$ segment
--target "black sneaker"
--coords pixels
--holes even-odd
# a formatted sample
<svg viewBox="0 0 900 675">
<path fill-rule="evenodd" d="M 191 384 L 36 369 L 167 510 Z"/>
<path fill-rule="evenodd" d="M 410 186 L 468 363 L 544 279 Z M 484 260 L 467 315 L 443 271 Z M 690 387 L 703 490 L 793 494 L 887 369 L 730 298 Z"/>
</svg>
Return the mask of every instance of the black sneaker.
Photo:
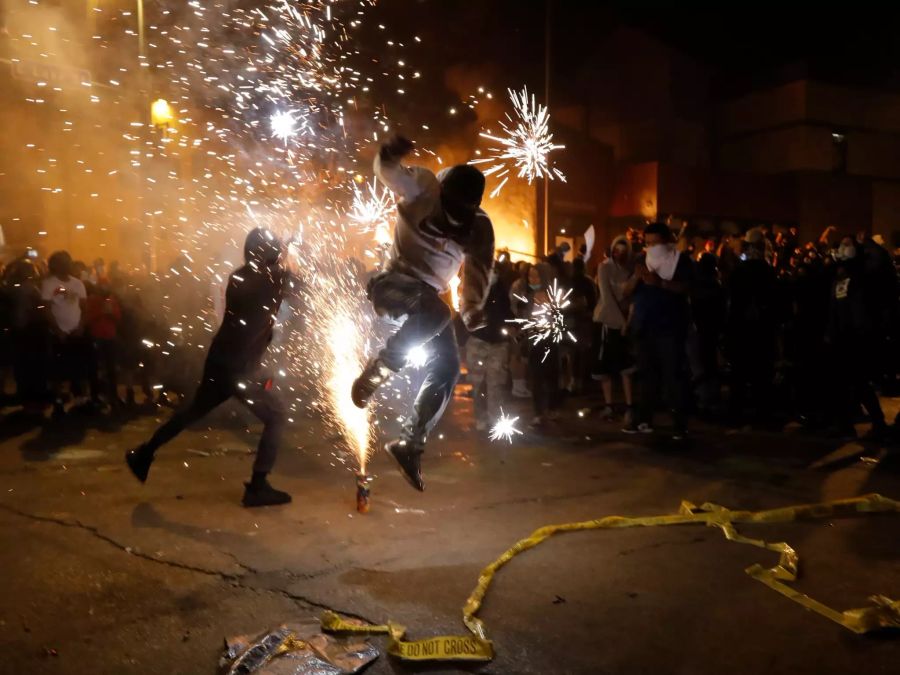
<svg viewBox="0 0 900 675">
<path fill-rule="evenodd" d="M 404 477 L 413 488 L 421 492 L 424 491 L 425 487 L 421 472 L 421 458 L 423 451 L 421 448 L 414 446 L 403 440 L 395 440 L 386 444 L 385 448 L 396 461 Z"/>
<path fill-rule="evenodd" d="M 150 467 L 153 461 L 153 454 L 147 451 L 146 446 L 141 445 L 127 452 L 125 456 L 125 461 L 133 474 L 141 483 L 145 483 L 147 479 Z"/>
<path fill-rule="evenodd" d="M 392 371 L 383 364 L 381 360 L 376 358 L 369 361 L 363 371 L 353 383 L 351 391 L 351 397 L 355 406 L 359 408 L 365 408 L 369 399 L 381 384 L 387 380 Z"/>
<path fill-rule="evenodd" d="M 291 495 L 286 492 L 275 489 L 266 480 L 257 485 L 251 482 L 245 483 L 245 492 L 242 501 L 242 505 L 247 508 L 280 505 L 291 503 L 292 499 Z"/>
</svg>

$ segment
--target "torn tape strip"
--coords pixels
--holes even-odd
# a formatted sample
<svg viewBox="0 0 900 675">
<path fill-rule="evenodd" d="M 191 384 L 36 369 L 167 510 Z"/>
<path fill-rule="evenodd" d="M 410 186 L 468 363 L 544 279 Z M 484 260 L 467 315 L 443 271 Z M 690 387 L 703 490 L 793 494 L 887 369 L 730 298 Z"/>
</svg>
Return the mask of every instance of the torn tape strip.
<svg viewBox="0 0 900 675">
<path fill-rule="evenodd" d="M 345 620 L 334 612 L 325 611 L 320 619 L 323 630 L 341 633 L 374 634 L 384 634 L 389 636 L 387 652 L 404 660 L 424 661 L 429 660 L 445 660 L 490 661 L 493 657 L 492 642 L 473 636 L 441 636 L 412 641 L 404 640 L 406 628 L 397 624 L 375 625 L 361 624 Z"/>
<path fill-rule="evenodd" d="M 769 542 L 744 536 L 736 530 L 734 523 L 784 523 L 798 520 L 863 513 L 900 512 L 900 502 L 873 493 L 860 497 L 760 511 L 734 511 L 708 502 L 698 507 L 683 501 L 679 513 L 660 516 L 632 517 L 611 516 L 600 519 L 542 527 L 516 543 L 481 571 L 477 584 L 463 607 L 463 622 L 473 636 L 446 636 L 404 642 L 405 628 L 395 624 L 368 626 L 345 621 L 332 612 L 326 612 L 322 619 L 322 629 L 338 632 L 375 633 L 389 635 L 388 652 L 406 660 L 455 660 L 488 661 L 493 657 L 492 643 L 487 639 L 484 624 L 476 615 L 496 572 L 517 555 L 534 547 L 555 534 L 585 530 L 701 524 L 718 528 L 729 541 L 751 545 L 778 553 L 780 561 L 768 570 L 757 564 L 746 569 L 747 574 L 804 607 L 857 633 L 863 633 L 886 627 L 900 628 L 900 603 L 884 596 L 870 596 L 873 606 L 839 612 L 797 591 L 785 583 L 797 580 L 799 559 L 795 550 L 785 542 Z"/>
</svg>

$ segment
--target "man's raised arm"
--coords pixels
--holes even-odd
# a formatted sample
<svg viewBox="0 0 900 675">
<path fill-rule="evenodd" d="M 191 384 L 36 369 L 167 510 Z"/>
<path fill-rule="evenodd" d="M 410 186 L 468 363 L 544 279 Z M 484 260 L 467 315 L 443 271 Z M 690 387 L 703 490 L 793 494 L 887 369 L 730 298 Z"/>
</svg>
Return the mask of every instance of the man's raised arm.
<svg viewBox="0 0 900 675">
<path fill-rule="evenodd" d="M 430 191 L 438 194 L 439 186 L 437 179 L 431 171 L 423 167 L 409 167 L 401 165 L 401 159 L 409 154 L 414 146 L 411 141 L 401 136 L 395 136 L 384 143 L 376 156 L 374 163 L 375 174 L 379 180 L 405 202 L 411 202 L 423 194 Z"/>
</svg>

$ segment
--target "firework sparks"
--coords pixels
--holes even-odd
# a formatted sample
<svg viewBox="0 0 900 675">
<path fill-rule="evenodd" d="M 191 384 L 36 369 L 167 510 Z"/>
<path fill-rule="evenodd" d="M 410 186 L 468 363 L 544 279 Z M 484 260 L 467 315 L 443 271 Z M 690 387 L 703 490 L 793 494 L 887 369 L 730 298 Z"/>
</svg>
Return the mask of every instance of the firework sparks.
<svg viewBox="0 0 900 675">
<path fill-rule="evenodd" d="M 392 241 L 391 236 L 391 224 L 396 206 L 396 200 L 393 193 L 384 186 L 378 184 L 377 179 L 373 179 L 370 183 L 366 183 L 363 188 L 353 185 L 353 200 L 347 216 L 362 232 L 374 232 L 374 238 L 377 244 L 388 244 Z"/>
<path fill-rule="evenodd" d="M 58 3 L 27 3 L 9 18 L 15 57 L 31 63 L 46 59 L 69 72 L 61 46 L 71 40 L 90 55 L 95 40 L 104 47 L 95 72 L 45 87 L 53 96 L 40 95 L 27 103 L 54 108 L 64 135 L 28 138 L 23 152 L 34 158 L 42 192 L 65 195 L 69 187 L 49 177 L 77 175 L 85 199 L 104 199 L 109 209 L 90 208 L 93 220 L 73 227 L 95 231 L 102 246 L 119 241 L 119 224 L 134 224 L 131 203 L 139 204 L 146 227 L 142 241 L 128 242 L 133 261 L 146 253 L 156 274 L 144 283 L 164 299 L 158 309 L 171 330 L 165 341 L 149 335 L 142 345 L 180 368 L 180 358 L 203 355 L 223 310 L 227 277 L 241 258 L 241 244 L 249 227 L 264 226 L 288 243 L 289 259 L 296 272 L 278 316 L 278 330 L 267 356 L 278 375 L 274 385 L 287 404 L 289 422 L 301 414 L 318 422 L 298 425 L 298 431 L 320 436 L 323 424 L 339 441 L 332 450 L 337 464 L 357 464 L 363 469 L 378 419 L 394 420 L 374 402 L 366 412 L 355 409 L 349 399 L 352 378 L 360 371 L 376 331 L 360 267 L 349 262 L 351 251 L 362 239 L 389 242 L 394 196 L 378 183 L 360 184 L 358 195 L 348 190 L 348 180 L 364 172 L 365 152 L 389 127 L 393 94 L 375 101 L 376 93 L 393 90 L 408 98 L 419 77 L 404 51 L 413 38 L 379 26 L 391 57 L 376 60 L 361 28 L 376 0 L 261 0 L 254 2 L 147 3 L 147 51 L 138 61 L 124 46 L 111 58 L 113 46 L 132 42 L 134 19 L 123 21 L 116 3 L 92 3 L 92 30 L 85 33 L 80 22 L 70 24 Z M 152 130 L 142 115 L 106 116 L 100 125 L 91 109 L 96 103 L 122 110 L 144 110 L 143 70 L 154 72 L 155 84 L 178 120 L 177 129 Z M 60 141 L 86 132 L 104 143 L 65 145 Z M 41 230 L 37 232 L 52 250 L 63 234 Z M 170 268 L 164 266 L 176 253 L 187 262 Z M 71 156 L 72 167 L 63 168 L 58 158 Z M 50 29 L 43 34 L 31 29 L 45 22 Z M 379 86 L 388 80 L 403 88 Z M 117 38 L 124 25 L 128 39 Z"/>
<path fill-rule="evenodd" d="M 407 355 L 406 366 L 416 369 L 426 366 L 431 354 L 425 345 L 418 345 L 410 350 Z"/>
<path fill-rule="evenodd" d="M 519 417 L 514 417 L 504 414 L 502 409 L 501 409 L 499 418 L 492 428 L 489 437 L 491 441 L 506 440 L 511 443 L 514 435 L 523 435 L 522 431 L 516 428 L 515 424 L 519 419 Z"/>
<path fill-rule="evenodd" d="M 555 278 L 548 292 L 548 301 L 541 303 L 537 303 L 531 317 L 509 320 L 510 323 L 517 323 L 521 325 L 524 332 L 533 345 L 547 344 L 544 359 L 549 353 L 549 344 L 557 344 L 566 339 L 577 342 L 575 336 L 566 328 L 564 312 L 571 303 L 569 297 L 573 290 L 565 290 L 559 287 Z M 526 298 L 515 296 L 521 302 L 527 302 Z"/>
<path fill-rule="evenodd" d="M 327 339 L 328 349 L 331 359 L 328 383 L 328 394 L 331 408 L 345 438 L 357 458 L 360 474 L 365 476 L 370 444 L 371 427 L 368 410 L 356 408 L 349 395 L 355 377 L 365 363 L 365 340 L 354 317 L 349 312 L 335 311 L 330 320 L 327 330 Z"/>
<path fill-rule="evenodd" d="M 506 114 L 507 122 L 499 122 L 504 134 L 500 136 L 481 131 L 480 136 L 496 144 L 488 150 L 489 156 L 483 159 L 474 160 L 472 164 L 489 163 L 489 167 L 484 171 L 485 175 L 494 175 L 501 181 L 489 196 L 496 196 L 509 179 L 511 171 L 516 171 L 519 178 L 525 178 L 529 184 L 538 178 L 566 180 L 564 173 L 549 162 L 549 154 L 556 150 L 564 149 L 564 145 L 553 143 L 553 136 L 549 130 L 549 112 L 546 106 L 537 104 L 534 95 L 529 95 L 526 86 L 520 91 L 507 90 L 514 109 L 515 119 Z"/>
<path fill-rule="evenodd" d="M 295 115 L 289 111 L 281 111 L 272 115 L 270 119 L 270 124 L 271 130 L 274 136 L 282 141 L 286 142 L 297 133 Z"/>
</svg>

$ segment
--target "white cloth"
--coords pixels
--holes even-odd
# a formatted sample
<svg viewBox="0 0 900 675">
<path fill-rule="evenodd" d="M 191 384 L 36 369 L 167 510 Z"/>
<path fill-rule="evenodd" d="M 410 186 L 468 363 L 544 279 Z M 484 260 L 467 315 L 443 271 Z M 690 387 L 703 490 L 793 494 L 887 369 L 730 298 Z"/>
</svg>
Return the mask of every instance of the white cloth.
<svg viewBox="0 0 900 675">
<path fill-rule="evenodd" d="M 423 281 L 441 293 L 447 292 L 452 279 L 456 277 L 464 262 L 460 311 L 462 315 L 484 306 L 489 290 L 488 276 L 493 264 L 494 238 L 492 223 L 484 211 L 478 210 L 471 233 L 464 245 L 441 235 L 428 225 L 429 220 L 442 217 L 440 181 L 432 172 L 423 167 L 406 167 L 395 161 L 385 160 L 376 155 L 374 170 L 379 180 L 396 194 L 400 199 L 389 268 Z"/>
<path fill-rule="evenodd" d="M 71 276 L 64 281 L 54 276 L 51 276 L 43 280 L 41 287 L 42 298 L 50 303 L 51 312 L 60 330 L 67 334 L 75 330 L 81 322 L 81 302 L 86 299 L 86 290 L 82 281 Z"/>
<path fill-rule="evenodd" d="M 649 247 L 646 252 L 646 265 L 649 270 L 656 273 L 661 278 L 667 281 L 671 281 L 674 276 L 680 254 L 674 244 L 657 244 Z"/>
<path fill-rule="evenodd" d="M 584 260 L 586 264 L 590 260 L 595 240 L 595 232 L 594 227 L 592 224 L 586 231 L 584 235 L 585 243 L 585 251 Z"/>
</svg>

